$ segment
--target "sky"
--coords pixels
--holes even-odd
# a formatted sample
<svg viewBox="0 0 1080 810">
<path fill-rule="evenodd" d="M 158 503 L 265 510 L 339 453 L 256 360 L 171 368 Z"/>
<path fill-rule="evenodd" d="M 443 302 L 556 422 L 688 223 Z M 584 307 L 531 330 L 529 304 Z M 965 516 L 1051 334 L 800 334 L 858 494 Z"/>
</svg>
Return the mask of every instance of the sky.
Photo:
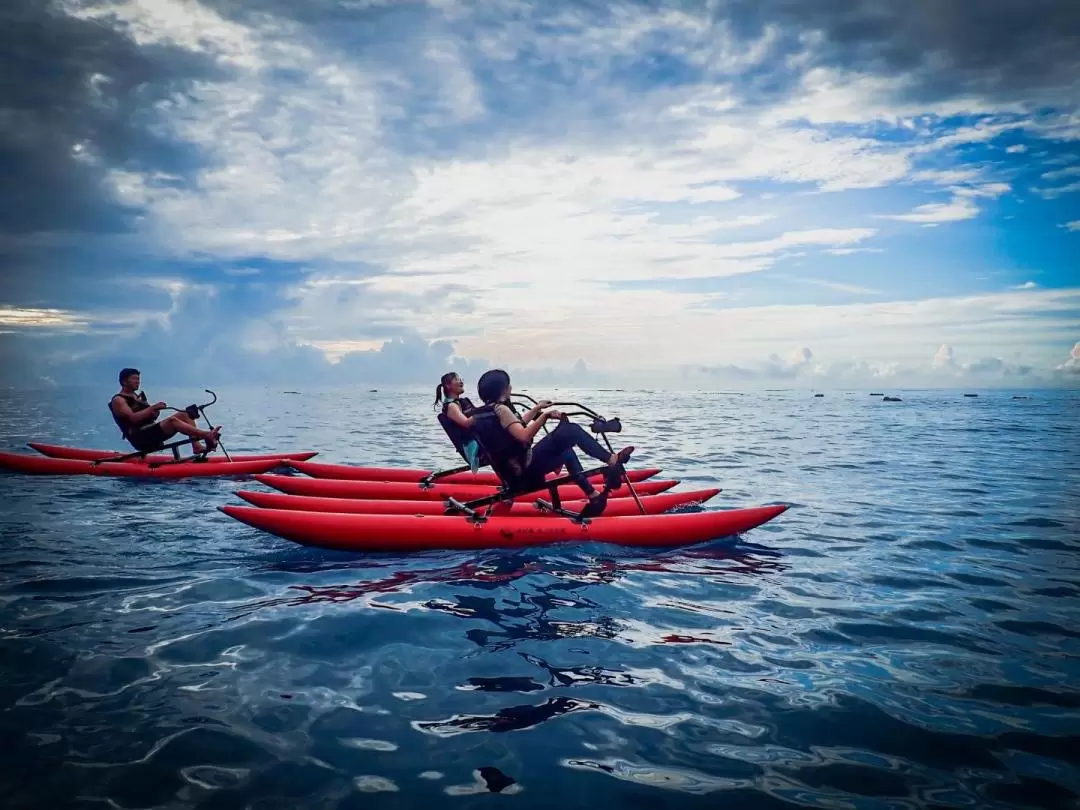
<svg viewBox="0 0 1080 810">
<path fill-rule="evenodd" d="M 696 387 L 1080 387 L 1080 3 L 1056 0 L 640 2 L 465 0 L 4 0 L 0 8 L 0 374 L 6 384 L 115 381 L 120 366 L 137 366 L 149 380 L 282 384 L 432 384 L 452 368 L 472 382 L 488 367 L 506 367 L 520 386 L 552 384 Z"/>
</svg>

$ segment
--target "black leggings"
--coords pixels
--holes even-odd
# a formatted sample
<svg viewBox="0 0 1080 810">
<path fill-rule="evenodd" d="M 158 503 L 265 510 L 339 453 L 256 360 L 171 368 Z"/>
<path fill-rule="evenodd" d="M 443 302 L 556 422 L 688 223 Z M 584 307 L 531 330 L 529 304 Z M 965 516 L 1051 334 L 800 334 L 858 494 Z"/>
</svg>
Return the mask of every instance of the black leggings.
<svg viewBox="0 0 1080 810">
<path fill-rule="evenodd" d="M 531 460 L 525 471 L 527 477 L 538 481 L 561 465 L 565 465 L 576 483 L 586 495 L 590 495 L 596 491 L 584 473 L 582 465 L 573 450 L 575 446 L 593 458 L 606 463 L 611 458 L 612 452 L 603 446 L 579 425 L 568 421 L 561 421 L 559 425 L 532 448 Z"/>
</svg>

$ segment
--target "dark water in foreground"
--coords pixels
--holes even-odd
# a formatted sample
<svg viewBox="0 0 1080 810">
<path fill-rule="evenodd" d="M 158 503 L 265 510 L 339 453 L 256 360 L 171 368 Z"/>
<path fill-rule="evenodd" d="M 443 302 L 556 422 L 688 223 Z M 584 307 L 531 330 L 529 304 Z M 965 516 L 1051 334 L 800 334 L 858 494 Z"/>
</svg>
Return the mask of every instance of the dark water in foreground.
<svg viewBox="0 0 1080 810">
<path fill-rule="evenodd" d="M 20 807 L 208 808 L 538 807 L 737 808 L 1076 807 L 1080 789 L 1080 428 L 1080 393 L 1035 392 L 1031 400 L 1012 400 L 1012 393 L 908 392 L 893 406 L 862 394 L 656 394 L 610 391 L 589 399 L 601 412 L 621 415 L 639 465 L 658 465 L 685 487 L 724 486 L 710 508 L 788 501 L 794 508 L 739 541 L 653 554 L 599 546 L 508 552 L 367 556 L 307 550 L 241 525 L 212 508 L 258 483 L 208 479 L 166 483 L 0 475 L 0 737 L 4 743 L 0 806 Z M 423 394 L 339 392 L 305 398 L 273 392 L 218 393 L 230 451 L 320 449 L 320 460 L 424 467 L 455 462 Z M 10 396 L 0 411 L 4 450 L 33 438 L 86 447 L 120 447 L 97 397 L 85 413 L 20 413 Z M 185 405 L 197 392 L 150 392 Z"/>
</svg>

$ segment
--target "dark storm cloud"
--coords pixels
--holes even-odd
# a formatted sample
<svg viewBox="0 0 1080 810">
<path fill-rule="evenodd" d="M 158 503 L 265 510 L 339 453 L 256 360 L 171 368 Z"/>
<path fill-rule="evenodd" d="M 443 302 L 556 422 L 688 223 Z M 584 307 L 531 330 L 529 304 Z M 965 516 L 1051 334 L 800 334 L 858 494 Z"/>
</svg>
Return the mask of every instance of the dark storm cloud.
<svg viewBox="0 0 1080 810">
<path fill-rule="evenodd" d="M 704 0 L 616 2 L 538 2 L 477 6 L 470 4 L 440 20 L 440 10 L 418 2 L 390 4 L 332 0 L 205 0 L 221 14 L 245 23 L 263 12 L 293 20 L 342 57 L 362 61 L 388 59 L 417 79 L 410 104 L 425 105 L 422 89 L 434 64 L 423 51 L 403 66 L 399 54 L 422 41 L 437 46 L 445 39 L 469 58 L 487 109 L 499 116 L 501 128 L 544 129 L 552 121 L 543 111 L 556 106 L 585 119 L 612 122 L 626 113 L 621 92 L 647 92 L 651 89 L 731 80 L 746 105 L 767 105 L 789 97 L 810 67 L 829 67 L 910 80 L 900 101 L 930 103 L 968 95 L 996 103 L 1025 102 L 1044 107 L 1068 106 L 1080 102 L 1080 1 L 1066 0 L 730 0 L 709 11 Z M 757 65 L 737 67 L 738 75 L 717 75 L 693 58 L 708 53 L 721 39 L 726 29 L 745 47 L 773 32 L 767 54 Z M 614 29 L 630 24 L 635 12 L 660 12 L 672 8 L 712 22 L 717 29 L 703 32 L 657 30 L 647 34 L 638 29 L 628 50 L 622 50 Z M 446 137 L 459 149 L 469 149 L 471 127 L 483 127 L 479 120 L 441 127 L 410 128 L 408 121 L 399 122 L 401 143 L 421 151 L 437 151 Z M 505 37 L 514 55 L 493 62 L 475 46 L 480 38 L 500 40 Z M 584 34 L 589 44 L 583 50 L 553 51 L 550 45 L 562 36 Z M 603 31 L 612 32 L 603 54 L 589 48 L 604 40 Z M 806 59 L 788 60 L 809 48 Z M 446 130 L 461 131 L 456 139 Z"/>
<path fill-rule="evenodd" d="M 154 103 L 183 90 L 192 78 L 212 75 L 216 69 L 207 60 L 182 50 L 159 46 L 144 49 L 105 24 L 73 18 L 46 0 L 5 0 L 0 5 L 0 174 L 5 180 L 0 199 L 0 302 L 29 303 L 57 291 L 82 286 L 113 258 L 100 244 L 92 246 L 79 235 L 130 232 L 140 211 L 115 199 L 102 182 L 107 172 L 114 168 L 175 174 L 182 185 L 200 159 L 196 150 L 153 133 L 149 126 Z M 55 236 L 34 239 L 30 236 L 47 232 Z M 78 261 L 72 261 L 71 250 L 78 252 Z"/>
<path fill-rule="evenodd" d="M 181 92 L 189 79 L 210 74 L 213 65 L 185 51 L 164 47 L 142 48 L 109 26 L 64 15 L 55 4 L 33 0 L 6 0 L 0 4 L 0 146 L 0 172 L 5 178 L 5 192 L 0 199 L 0 230 L 6 233 L 27 233 L 42 230 L 124 230 L 135 211 L 107 198 L 101 187 L 103 171 L 116 166 L 138 171 L 154 170 L 184 176 L 199 159 L 190 148 L 155 135 L 147 126 L 153 104 L 175 92 Z M 80 159 L 73 150 L 82 143 L 96 160 Z"/>
<path fill-rule="evenodd" d="M 863 71 L 883 76 L 910 74 L 915 80 L 910 95 L 913 101 L 935 101 L 968 93 L 999 101 L 1035 101 L 1041 103 L 1076 103 L 1077 77 L 1080 73 L 1080 3 L 1070 0 L 861 0 L 733 0 L 718 13 L 729 18 L 742 38 L 760 37 L 769 25 L 778 26 L 788 47 L 794 48 L 794 37 L 818 32 L 824 41 L 814 49 L 812 64 Z"/>
</svg>

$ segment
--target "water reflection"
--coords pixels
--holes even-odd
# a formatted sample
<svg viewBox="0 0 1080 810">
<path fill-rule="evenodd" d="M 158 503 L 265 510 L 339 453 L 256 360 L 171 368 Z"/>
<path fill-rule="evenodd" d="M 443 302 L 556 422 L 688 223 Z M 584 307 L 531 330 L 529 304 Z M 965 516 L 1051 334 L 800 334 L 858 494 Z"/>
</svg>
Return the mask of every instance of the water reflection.
<svg viewBox="0 0 1080 810">
<path fill-rule="evenodd" d="M 456 715 L 445 720 L 427 721 L 413 721 L 412 726 L 422 732 L 444 737 L 478 731 L 486 731 L 497 733 L 528 729 L 553 718 L 579 711 L 600 709 L 600 704 L 563 697 L 554 697 L 537 705 L 524 704 L 506 707 L 491 715 Z"/>
<path fill-rule="evenodd" d="M 303 591 L 303 596 L 259 602 L 260 606 L 298 606 L 323 602 L 346 602 L 372 594 L 403 592 L 420 585 L 446 583 L 493 590 L 531 574 L 541 574 L 558 578 L 565 583 L 549 585 L 550 590 L 596 584 L 612 584 L 633 572 L 664 573 L 697 576 L 774 573 L 782 571 L 786 566 L 779 551 L 760 546 L 695 549 L 661 559 L 641 560 L 621 560 L 617 558 L 588 558 L 579 563 L 552 566 L 543 559 L 515 553 L 500 554 L 450 566 L 426 568 L 405 567 L 382 578 L 338 586 L 290 585 L 290 590 Z M 392 567 L 394 563 L 368 562 L 363 565 L 366 570 Z"/>
<path fill-rule="evenodd" d="M 343 585 L 290 585 L 301 595 L 271 598 L 247 605 L 246 613 L 270 607 L 301 607 L 323 603 L 342 604 L 360 600 L 370 608 L 395 609 L 394 603 L 371 601 L 370 596 L 409 592 L 423 585 L 438 584 L 484 590 L 498 590 L 501 596 L 486 597 L 464 592 L 427 599 L 414 606 L 466 619 L 483 621 L 499 629 L 469 628 L 464 635 L 472 644 L 491 652 L 510 649 L 522 642 L 578 638 L 617 639 L 626 626 L 584 593 L 593 586 L 616 584 L 633 575 L 673 575 L 705 578 L 756 575 L 779 572 L 786 566 L 779 552 L 759 546 L 750 549 L 726 546 L 682 551 L 654 559 L 606 557 L 583 557 L 573 560 L 555 561 L 528 553 L 497 554 L 445 567 L 416 568 L 411 566 L 389 572 L 387 576 Z M 655 643 L 727 643 L 703 636 L 656 632 Z M 564 617 L 566 611 L 589 611 L 592 615 L 584 620 Z M 528 579 L 527 588 L 506 589 L 509 584 Z M 380 562 L 373 567 L 390 567 Z"/>
</svg>

